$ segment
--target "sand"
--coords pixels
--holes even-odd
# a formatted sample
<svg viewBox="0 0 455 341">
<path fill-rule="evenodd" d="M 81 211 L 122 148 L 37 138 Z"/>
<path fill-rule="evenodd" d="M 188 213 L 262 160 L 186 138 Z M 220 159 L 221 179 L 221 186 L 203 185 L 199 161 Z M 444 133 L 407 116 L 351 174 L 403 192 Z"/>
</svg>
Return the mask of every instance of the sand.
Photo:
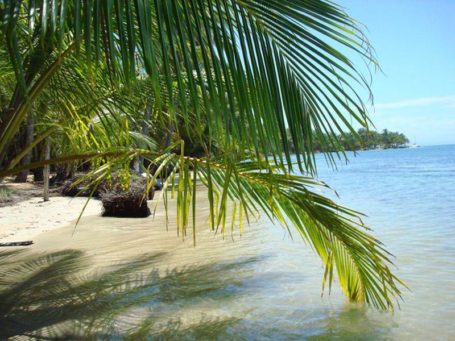
<svg viewBox="0 0 455 341">
<path fill-rule="evenodd" d="M 27 200 L 16 203 L 13 206 L 0 207 L 0 243 L 6 242 L 32 240 L 37 236 L 45 232 L 53 230 L 74 224 L 82 210 L 87 200 L 86 198 L 52 197 L 50 201 L 44 202 L 42 198 L 35 197 Z M 96 200 L 91 200 L 84 211 L 84 216 L 88 216 L 99 215 L 101 211 L 101 203 Z"/>
<path fill-rule="evenodd" d="M 234 236 L 217 233 L 209 229 L 209 211 L 206 191 L 198 192 L 197 226 L 197 247 L 193 244 L 192 226 L 189 226 L 186 237 L 177 234 L 176 223 L 176 199 L 171 199 L 168 204 L 168 218 L 161 200 L 154 215 L 146 218 L 114 218 L 101 216 L 102 209 L 100 201 L 93 200 L 89 202 L 79 223 L 75 225 L 76 220 L 86 202 L 86 198 L 52 197 L 48 203 L 39 198 L 28 199 L 12 206 L 0 207 L 0 242 L 13 241 L 33 240 L 33 245 L 22 247 L 1 247 L 0 252 L 21 249 L 26 253 L 19 253 L 17 260 L 36 259 L 44 255 L 54 255 L 60 251 L 70 252 L 76 251 L 81 255 L 79 259 L 81 266 L 67 276 L 72 280 L 82 278 L 90 279 L 121 268 L 132 263 L 143 262 L 143 266 L 134 271 L 130 276 L 148 276 L 153 271 L 169 281 L 168 285 L 178 291 L 181 279 L 184 288 L 189 285 L 192 290 L 192 281 L 201 280 L 203 285 L 211 287 L 212 282 L 223 287 L 226 278 L 219 276 L 220 267 L 231 262 L 241 262 L 257 253 L 256 247 L 242 248 L 251 238 L 240 238 L 238 231 Z M 200 322 L 209 308 L 213 317 L 229 316 L 215 300 L 199 300 L 195 303 L 162 313 L 155 318 L 164 323 L 178 318 L 183 328 Z M 150 314 L 150 307 L 134 306 L 121 315 L 121 324 L 117 326 L 121 329 L 134 325 Z M 46 261 L 32 262 L 31 269 L 38 269 L 36 264 L 47 264 Z M 157 201 L 149 201 L 149 205 L 153 212 Z M 10 265 L 4 264 L 7 273 Z M 64 267 L 61 273 L 69 272 Z M 234 276 L 230 271 L 225 276 Z M 205 276 L 199 279 L 198 275 Z"/>
<path fill-rule="evenodd" d="M 237 229 L 234 235 L 228 234 L 224 236 L 209 229 L 209 210 L 206 192 L 199 191 L 197 197 L 198 203 L 196 217 L 196 242 L 198 247 L 194 248 L 192 225 L 188 226 L 186 237 L 177 232 L 176 219 L 176 199 L 169 199 L 167 216 L 161 199 L 156 207 L 156 200 L 149 201 L 149 206 L 155 214 L 147 218 L 123 218 L 101 217 L 102 207 L 100 200 L 93 199 L 89 201 L 78 224 L 75 223 L 87 202 L 87 198 L 73 198 L 54 196 L 46 203 L 40 198 L 33 198 L 17 203 L 12 206 L 0 207 L 0 243 L 7 242 L 32 240 L 34 244 L 25 248 L 30 251 L 44 253 L 62 250 L 79 250 L 91 258 L 94 265 L 114 264 L 146 254 L 168 254 L 167 267 L 185 263 L 188 257 L 193 257 L 193 261 L 205 261 L 209 252 L 211 262 L 221 256 L 225 261 L 230 255 L 216 255 L 221 248 L 228 250 L 227 246 L 242 240 Z M 160 196 L 159 191 L 156 196 Z"/>
</svg>

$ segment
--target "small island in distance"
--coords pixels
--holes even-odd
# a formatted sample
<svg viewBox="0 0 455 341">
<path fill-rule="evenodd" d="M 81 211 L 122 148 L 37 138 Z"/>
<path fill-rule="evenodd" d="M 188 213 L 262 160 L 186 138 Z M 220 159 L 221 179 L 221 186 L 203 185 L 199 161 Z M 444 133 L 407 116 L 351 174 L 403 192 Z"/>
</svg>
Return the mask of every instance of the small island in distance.
<svg viewBox="0 0 455 341">
<path fill-rule="evenodd" d="M 385 129 L 381 132 L 360 128 L 357 132 L 357 137 L 351 132 L 346 132 L 338 135 L 338 141 L 344 150 L 349 151 L 369 150 L 378 149 L 391 149 L 404 148 L 419 147 L 415 144 L 411 144 L 408 138 L 402 133 L 389 131 L 388 129 Z M 329 149 L 320 142 L 320 137 L 315 133 L 314 147 L 316 151 L 323 152 L 329 152 L 337 150 L 335 146 Z M 295 151 L 290 131 L 288 129 L 288 142 L 292 149 Z"/>
</svg>

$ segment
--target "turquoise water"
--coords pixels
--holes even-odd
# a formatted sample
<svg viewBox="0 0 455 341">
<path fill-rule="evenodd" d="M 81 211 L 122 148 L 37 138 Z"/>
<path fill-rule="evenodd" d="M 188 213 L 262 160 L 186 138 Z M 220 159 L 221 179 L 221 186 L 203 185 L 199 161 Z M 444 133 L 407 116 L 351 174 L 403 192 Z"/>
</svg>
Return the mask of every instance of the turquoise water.
<svg viewBox="0 0 455 341">
<path fill-rule="evenodd" d="M 363 212 L 368 216 L 365 221 L 395 256 L 396 272 L 411 289 L 404 291 L 400 309 L 393 313 L 382 313 L 348 303 L 337 289 L 321 298 L 321 283 L 323 268 L 320 262 L 298 237 L 291 241 L 286 232 L 264 220 L 252 225 L 240 241 L 224 246 L 203 246 L 197 251 L 206 258 L 224 252 L 226 261 L 215 264 L 202 274 L 212 283 L 217 283 L 215 290 L 202 291 L 200 295 L 189 300 L 174 301 L 168 307 L 184 317 L 187 313 L 178 312 L 189 310 L 192 316 L 202 316 L 224 322 L 213 329 L 206 328 L 200 337 L 208 339 L 263 340 L 450 340 L 455 338 L 455 145 L 405 149 L 366 151 L 358 153 L 355 158 L 351 153 L 349 165 L 340 165 L 336 172 L 328 168 L 320 154 L 319 177 L 338 191 L 339 202 Z M 193 288 L 202 284 L 195 280 Z M 176 289 L 182 284 L 174 283 Z"/>
<path fill-rule="evenodd" d="M 291 339 L 394 340 L 455 340 L 455 145 L 392 150 L 380 150 L 359 152 L 355 158 L 351 153 L 349 164 L 339 166 L 338 172 L 328 168 L 321 157 L 318 176 L 336 190 L 340 196 L 339 202 L 363 212 L 367 215 L 366 222 L 395 256 L 396 272 L 409 285 L 410 291 L 404 291 L 401 309 L 392 314 L 380 313 L 346 303 L 340 293 L 336 291 L 329 297 L 320 298 L 320 284 L 322 273 L 320 262 L 306 249 L 301 247 L 301 241 L 292 241 L 278 229 L 269 228 L 270 234 L 265 236 L 252 232 L 255 242 L 248 242 L 250 253 L 261 256 L 237 292 L 236 302 L 230 307 L 241 320 L 231 330 L 232 336 L 254 339 L 286 340 Z"/>
<path fill-rule="evenodd" d="M 19 285 L 16 301 L 21 297 L 27 302 L 65 302 L 63 306 L 50 304 L 39 314 L 21 314 L 17 320 L 24 324 L 30 320 L 37 328 L 68 319 L 96 318 L 113 310 L 130 309 L 127 320 L 149 319 L 151 328 L 142 328 L 143 335 L 151 335 L 150 339 L 221 340 L 455 340 L 455 145 L 406 149 L 359 152 L 356 157 L 350 155 L 351 162 L 335 171 L 327 167 L 320 154 L 319 177 L 338 191 L 340 203 L 364 212 L 368 216 L 365 220 L 395 256 L 396 272 L 410 287 L 410 291 L 404 290 L 401 308 L 394 313 L 383 313 L 348 303 L 337 289 L 321 298 L 322 263 L 298 238 L 292 240 L 285 231 L 265 220 L 260 220 L 247 228 L 243 237 L 234 241 L 215 239 L 213 243 L 201 243 L 197 248 L 177 246 L 169 251 L 170 259 L 160 254 L 150 257 L 150 261 L 169 267 L 165 275 L 150 277 L 150 284 L 107 291 L 106 286 L 114 281 L 124 281 L 118 271 L 98 282 L 69 289 L 70 299 L 60 286 L 61 279 L 71 275 L 84 255 L 68 251 L 65 262 L 52 264 L 41 277 L 35 276 L 28 285 L 39 283 L 38 289 L 26 290 L 27 285 Z M 37 264 L 47 264 L 52 257 L 47 256 L 46 261 L 41 259 L 21 268 L 28 270 Z M 29 330 L 20 324 L 12 324 L 12 335 Z M 97 336 L 109 339 L 123 332 L 119 329 Z M 120 247 L 137 247 L 137 240 L 135 244 L 123 243 Z M 59 280 L 50 280 L 52 272 Z M 78 303 L 82 297 L 84 304 Z"/>
<path fill-rule="evenodd" d="M 376 234 L 396 257 L 397 272 L 406 281 L 412 292 L 405 292 L 401 310 L 389 318 L 372 314 L 366 314 L 373 319 L 379 328 L 386 328 L 376 337 L 395 339 L 444 340 L 455 339 L 455 239 L 455 145 L 448 145 L 406 149 L 361 152 L 348 164 L 335 173 L 321 167 L 320 176 L 338 191 L 343 203 L 360 210 L 369 216 L 366 222 L 373 227 Z M 346 326 L 340 325 L 341 331 Z"/>
<path fill-rule="evenodd" d="M 376 312 L 347 303 L 337 290 L 330 296 L 320 297 L 322 269 L 320 262 L 298 239 L 291 241 L 285 233 L 265 222 L 260 223 L 269 233 L 259 233 L 260 226 L 252 226 L 247 242 L 242 241 L 240 250 L 246 254 L 254 255 L 258 260 L 240 273 L 244 276 L 243 281 L 233 290 L 232 297 L 219 308 L 228 314 L 241 319 L 228 330 L 233 338 L 281 340 L 318 339 L 367 340 L 448 340 L 455 338 L 455 145 L 423 147 L 412 149 L 380 150 L 359 152 L 355 158 L 351 153 L 349 165 L 339 165 L 338 172 L 328 168 L 322 157 L 319 163 L 319 177 L 336 190 L 340 196 L 339 202 L 363 212 L 367 215 L 366 222 L 395 256 L 396 271 L 409 287 L 411 291 L 404 291 L 401 309 L 392 314 Z"/>
</svg>

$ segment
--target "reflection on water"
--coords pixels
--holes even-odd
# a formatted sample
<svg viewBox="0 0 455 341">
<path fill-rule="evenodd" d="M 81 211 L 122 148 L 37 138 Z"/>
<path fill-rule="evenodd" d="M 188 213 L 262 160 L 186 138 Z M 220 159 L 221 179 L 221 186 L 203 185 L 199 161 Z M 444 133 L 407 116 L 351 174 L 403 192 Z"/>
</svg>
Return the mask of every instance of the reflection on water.
<svg viewBox="0 0 455 341">
<path fill-rule="evenodd" d="M 160 216 L 150 226 L 150 220 L 121 220 L 92 217 L 82 221 L 75 236 L 71 237 L 72 227 L 54 232 L 39 240 L 31 253 L 3 252 L 0 257 L 0 337 L 42 335 L 44 339 L 98 339 L 259 340 L 434 340 L 454 340 L 455 330 L 455 224 L 455 146 L 407 150 L 363 152 L 336 173 L 320 167 L 320 177 L 338 190 L 343 203 L 361 210 L 369 215 L 368 222 L 396 257 L 397 271 L 413 291 L 405 292 L 401 309 L 393 314 L 375 312 L 367 308 L 347 303 L 337 289 L 321 298 L 321 281 L 323 270 L 321 263 L 299 240 L 292 241 L 284 231 L 263 220 L 252 224 L 241 238 L 235 237 L 236 241 L 200 231 L 197 249 L 188 241 L 183 242 L 159 224 Z M 48 251 L 57 245 L 60 250 Z"/>
</svg>

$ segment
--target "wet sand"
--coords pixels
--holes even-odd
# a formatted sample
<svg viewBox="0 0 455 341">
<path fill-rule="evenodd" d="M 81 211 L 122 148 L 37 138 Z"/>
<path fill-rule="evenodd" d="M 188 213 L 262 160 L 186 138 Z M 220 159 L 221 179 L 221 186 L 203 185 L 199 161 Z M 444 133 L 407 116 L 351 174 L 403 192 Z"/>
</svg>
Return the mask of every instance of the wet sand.
<svg viewBox="0 0 455 341">
<path fill-rule="evenodd" d="M 78 224 L 75 223 L 88 199 L 82 198 L 52 197 L 50 201 L 44 202 L 39 198 L 34 198 L 9 206 L 0 208 L 0 242 L 7 242 L 33 240 L 34 244 L 26 248 L 30 251 L 37 252 L 51 252 L 63 250 L 80 250 L 92 258 L 95 263 L 113 264 L 145 254 L 166 253 L 171 258 L 165 263 L 171 267 L 182 262 L 174 260 L 192 258 L 192 264 L 199 255 L 205 255 L 200 260 L 207 259 L 207 251 L 210 255 L 210 261 L 216 261 L 218 257 L 226 260 L 230 256 L 225 254 L 217 256 L 216 250 L 223 244 L 232 244 L 234 238 L 238 243 L 241 239 L 237 230 L 232 237 L 230 233 L 224 236 L 209 229 L 209 210 L 205 192 L 199 192 L 196 219 L 196 240 L 197 248 L 194 247 L 192 225 L 188 226 L 186 236 L 182 238 L 182 232 L 177 233 L 176 220 L 176 199 L 170 199 L 168 205 L 168 218 L 161 199 L 156 207 L 156 200 L 149 201 L 149 206 L 154 214 L 147 218 L 123 218 L 101 217 L 102 206 L 100 201 L 93 199 L 89 201 Z"/>
</svg>

